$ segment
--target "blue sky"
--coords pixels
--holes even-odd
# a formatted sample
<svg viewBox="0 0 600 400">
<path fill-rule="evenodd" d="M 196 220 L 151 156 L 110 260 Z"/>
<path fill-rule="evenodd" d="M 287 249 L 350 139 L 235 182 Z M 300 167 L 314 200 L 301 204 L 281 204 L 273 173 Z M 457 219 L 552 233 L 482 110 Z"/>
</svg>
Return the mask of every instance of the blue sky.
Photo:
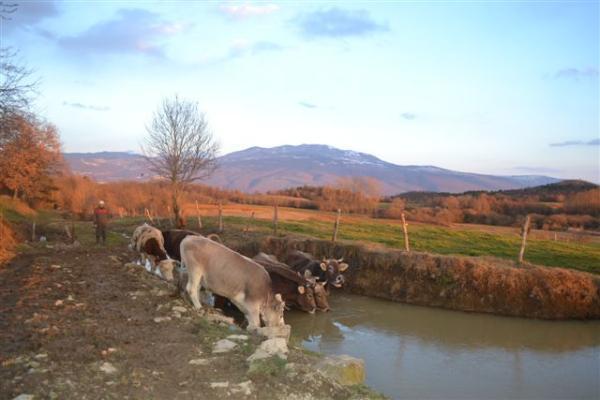
<svg viewBox="0 0 600 400">
<path fill-rule="evenodd" d="M 65 151 L 138 150 L 146 127 L 162 98 L 176 94 L 199 103 L 224 153 L 255 146 L 268 147 L 285 144 L 318 143 L 370 153 L 396 164 L 432 165 L 463 171 L 499 174 L 539 174 L 599 181 L 599 1 L 487 1 L 285 2 L 242 2 L 112 1 L 22 2 L 10 20 L 1 22 L 1 45 L 18 47 L 21 57 L 42 79 L 36 109 L 59 128 Z"/>
</svg>

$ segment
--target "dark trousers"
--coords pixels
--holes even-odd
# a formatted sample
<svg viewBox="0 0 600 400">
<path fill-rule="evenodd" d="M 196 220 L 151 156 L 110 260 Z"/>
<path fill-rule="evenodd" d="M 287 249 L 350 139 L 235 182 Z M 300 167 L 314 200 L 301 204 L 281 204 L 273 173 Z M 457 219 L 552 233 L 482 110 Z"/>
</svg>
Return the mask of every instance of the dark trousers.
<svg viewBox="0 0 600 400">
<path fill-rule="evenodd" d="M 106 226 L 101 224 L 97 224 L 99 225 L 96 225 L 96 232 L 95 230 L 96 236 L 96 243 L 99 243 L 101 238 L 103 244 L 104 243 L 106 242 Z"/>
</svg>

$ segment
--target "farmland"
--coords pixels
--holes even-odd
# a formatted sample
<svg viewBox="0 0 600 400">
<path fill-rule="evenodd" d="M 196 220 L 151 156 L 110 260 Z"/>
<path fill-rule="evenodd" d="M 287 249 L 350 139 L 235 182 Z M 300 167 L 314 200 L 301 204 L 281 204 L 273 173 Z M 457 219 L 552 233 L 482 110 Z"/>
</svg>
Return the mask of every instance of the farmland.
<svg viewBox="0 0 600 400">
<path fill-rule="evenodd" d="M 496 227 L 475 225 L 463 225 L 439 226 L 417 223 L 412 223 L 409 227 L 410 250 L 443 254 L 498 257 L 506 259 L 515 259 L 519 250 L 520 242 L 519 230 L 515 228 Z M 552 267 L 562 267 L 600 274 L 600 237 L 562 232 L 554 238 L 553 233 L 533 230 L 527 245 L 525 260 L 531 263 Z M 395 220 L 374 219 L 362 216 L 342 216 L 341 225 L 338 238 L 345 241 L 359 241 L 367 244 L 392 248 L 403 248 L 404 240 L 400 222 Z M 293 234 L 325 239 L 331 238 L 335 214 L 321 211 L 279 208 L 278 234 Z M 272 208 L 263 206 L 235 205 L 228 205 L 223 207 L 224 230 L 243 231 L 246 227 L 255 232 L 265 234 L 272 233 Z M 204 228 L 215 230 L 217 226 L 217 206 L 208 205 L 200 208 Z M 197 224 L 196 217 L 189 217 L 188 226 L 193 229 Z M 190 205 L 188 215 L 193 213 Z M 254 211 L 254 219 L 249 217 Z"/>
</svg>

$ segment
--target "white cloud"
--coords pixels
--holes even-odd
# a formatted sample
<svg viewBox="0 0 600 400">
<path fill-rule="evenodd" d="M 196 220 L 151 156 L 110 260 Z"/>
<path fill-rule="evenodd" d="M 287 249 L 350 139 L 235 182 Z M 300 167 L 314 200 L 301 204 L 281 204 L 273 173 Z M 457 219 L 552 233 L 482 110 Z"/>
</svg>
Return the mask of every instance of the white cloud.
<svg viewBox="0 0 600 400">
<path fill-rule="evenodd" d="M 239 18 L 239 19 L 257 16 L 261 16 L 271 14 L 278 11 L 281 8 L 277 5 L 272 4 L 258 5 L 245 4 L 241 5 L 222 5 L 219 7 L 219 11 L 224 14 L 232 18 Z"/>
</svg>

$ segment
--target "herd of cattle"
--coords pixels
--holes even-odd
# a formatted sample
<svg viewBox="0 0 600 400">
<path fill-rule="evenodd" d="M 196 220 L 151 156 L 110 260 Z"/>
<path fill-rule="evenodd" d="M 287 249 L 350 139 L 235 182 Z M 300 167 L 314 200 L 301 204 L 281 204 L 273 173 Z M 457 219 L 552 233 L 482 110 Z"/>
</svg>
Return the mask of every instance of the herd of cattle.
<svg viewBox="0 0 600 400">
<path fill-rule="evenodd" d="M 344 283 L 343 273 L 349 266 L 341 259 L 329 259 L 317 260 L 312 255 L 299 251 L 291 251 L 286 258 L 286 263 L 280 262 L 275 256 L 261 253 L 251 259 L 238 253 L 223 245 L 217 235 L 203 236 L 195 232 L 184 230 L 170 230 L 162 231 L 147 224 L 136 227 L 131 239 L 130 247 L 139 253 L 143 264 L 150 263 L 153 272 L 160 270 L 161 276 L 168 281 L 177 280 L 178 286 L 186 291 L 195 308 L 202 308 L 199 298 L 200 287 L 214 296 L 214 307 L 224 309 L 227 305 L 234 306 L 243 313 L 247 320 L 249 330 L 260 327 L 262 322 L 267 326 L 284 325 L 283 314 L 285 308 L 294 308 L 311 313 L 330 310 L 328 299 L 331 285 L 339 289 Z"/>
</svg>

